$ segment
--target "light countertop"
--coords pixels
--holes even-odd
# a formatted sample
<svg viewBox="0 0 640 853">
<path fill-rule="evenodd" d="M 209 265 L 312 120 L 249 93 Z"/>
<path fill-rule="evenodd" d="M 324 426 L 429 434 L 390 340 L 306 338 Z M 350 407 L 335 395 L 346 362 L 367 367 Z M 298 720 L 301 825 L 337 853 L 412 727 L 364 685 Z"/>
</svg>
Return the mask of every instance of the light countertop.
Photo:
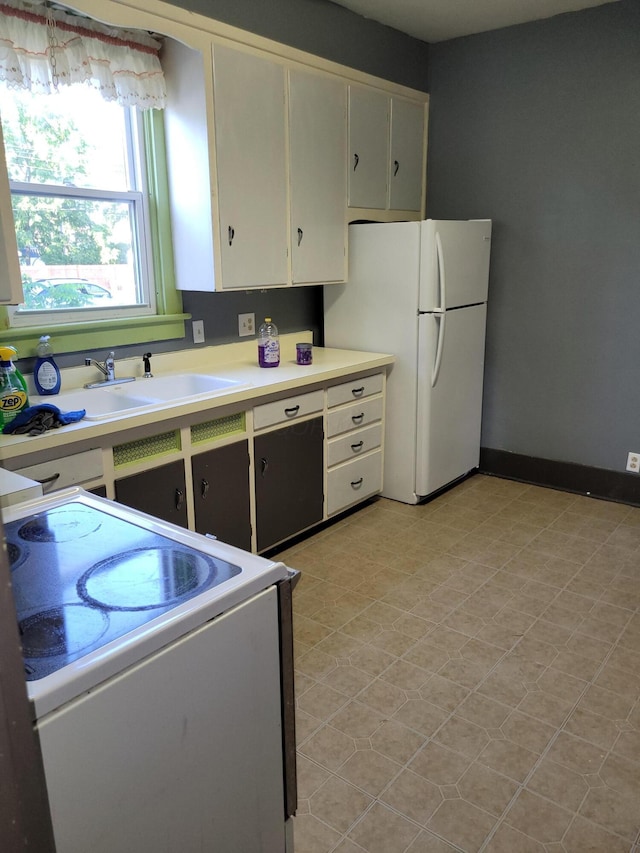
<svg viewBox="0 0 640 853">
<path fill-rule="evenodd" d="M 313 347 L 313 364 L 302 366 L 295 363 L 295 342 L 311 341 L 311 331 L 280 336 L 281 358 L 279 367 L 267 369 L 257 366 L 257 342 L 253 338 L 244 342 L 192 349 L 152 356 L 152 370 L 155 377 L 184 372 L 206 374 L 237 381 L 242 384 L 230 391 L 213 395 L 209 398 L 171 403 L 164 402 L 138 413 L 134 410 L 98 420 L 84 420 L 49 431 L 39 436 L 14 435 L 0 435 L 0 461 L 26 456 L 31 452 L 59 448 L 72 443 L 114 434 L 206 410 L 240 405 L 244 403 L 249 407 L 286 392 L 302 392 L 308 387 L 389 366 L 394 362 L 394 355 L 337 349 Z M 86 382 L 98 381 L 102 376 L 96 368 L 83 366 L 62 370 L 62 392 L 81 389 Z M 142 359 L 116 359 L 116 377 L 135 376 L 142 392 L 144 386 Z M 63 409 L 64 396 L 52 395 L 45 400 Z"/>
</svg>

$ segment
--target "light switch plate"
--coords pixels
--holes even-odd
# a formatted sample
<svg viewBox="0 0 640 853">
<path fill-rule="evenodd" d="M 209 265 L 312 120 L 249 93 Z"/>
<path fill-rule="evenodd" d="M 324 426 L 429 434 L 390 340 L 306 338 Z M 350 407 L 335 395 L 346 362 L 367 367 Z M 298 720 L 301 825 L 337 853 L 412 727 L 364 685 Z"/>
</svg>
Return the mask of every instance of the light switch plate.
<svg viewBox="0 0 640 853">
<path fill-rule="evenodd" d="M 196 344 L 205 342 L 204 324 L 204 320 L 193 320 L 192 323 L 192 328 L 193 342 Z"/>
</svg>

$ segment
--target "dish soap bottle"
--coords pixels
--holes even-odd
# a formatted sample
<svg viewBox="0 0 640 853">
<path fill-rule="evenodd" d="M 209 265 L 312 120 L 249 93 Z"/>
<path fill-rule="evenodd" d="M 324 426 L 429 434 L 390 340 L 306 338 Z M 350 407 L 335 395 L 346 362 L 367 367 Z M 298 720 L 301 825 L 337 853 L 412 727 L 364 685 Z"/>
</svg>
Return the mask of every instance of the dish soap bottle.
<svg viewBox="0 0 640 853">
<path fill-rule="evenodd" d="M 42 335 L 37 348 L 37 357 L 34 370 L 34 382 L 39 395 L 51 395 L 56 394 L 60 391 L 61 379 L 60 371 L 53 357 L 53 353 L 49 335 Z"/>
<path fill-rule="evenodd" d="M 258 362 L 260 367 L 270 368 L 278 366 L 280 361 L 280 348 L 278 331 L 277 327 L 268 316 L 260 326 L 258 332 Z"/>
<path fill-rule="evenodd" d="M 10 346 L 0 347 L 0 428 L 12 421 L 20 411 L 29 406 L 26 382 L 21 374 L 13 364 L 13 360 L 17 354 L 16 348 Z"/>
</svg>

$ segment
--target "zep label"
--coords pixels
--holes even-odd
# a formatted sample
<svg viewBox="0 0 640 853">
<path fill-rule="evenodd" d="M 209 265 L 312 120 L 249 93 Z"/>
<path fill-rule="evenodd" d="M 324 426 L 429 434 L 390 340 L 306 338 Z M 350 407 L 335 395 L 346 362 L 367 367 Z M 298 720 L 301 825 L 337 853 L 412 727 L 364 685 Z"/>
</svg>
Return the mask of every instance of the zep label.
<svg viewBox="0 0 640 853">
<path fill-rule="evenodd" d="M 26 406 L 28 401 L 27 394 L 23 391 L 12 389 L 0 397 L 0 423 L 6 424 L 13 420 L 20 411 Z"/>
</svg>

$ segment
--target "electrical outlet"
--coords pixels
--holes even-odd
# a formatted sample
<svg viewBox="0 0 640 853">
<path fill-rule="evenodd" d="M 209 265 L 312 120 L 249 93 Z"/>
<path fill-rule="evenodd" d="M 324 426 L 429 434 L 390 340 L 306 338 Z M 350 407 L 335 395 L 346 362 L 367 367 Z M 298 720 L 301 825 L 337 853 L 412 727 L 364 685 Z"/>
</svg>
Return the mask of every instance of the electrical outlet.
<svg viewBox="0 0 640 853">
<path fill-rule="evenodd" d="M 204 325 L 204 320 L 193 320 L 192 323 L 192 328 L 193 342 L 196 344 L 203 343 L 205 342 Z"/>
<path fill-rule="evenodd" d="M 626 471 L 634 473 L 640 473 L 640 453 L 633 452 L 629 452 L 626 467 Z"/>
<path fill-rule="evenodd" d="M 238 333 L 240 337 L 254 335 L 255 333 L 255 313 L 244 313 L 242 314 L 238 314 Z"/>
</svg>

